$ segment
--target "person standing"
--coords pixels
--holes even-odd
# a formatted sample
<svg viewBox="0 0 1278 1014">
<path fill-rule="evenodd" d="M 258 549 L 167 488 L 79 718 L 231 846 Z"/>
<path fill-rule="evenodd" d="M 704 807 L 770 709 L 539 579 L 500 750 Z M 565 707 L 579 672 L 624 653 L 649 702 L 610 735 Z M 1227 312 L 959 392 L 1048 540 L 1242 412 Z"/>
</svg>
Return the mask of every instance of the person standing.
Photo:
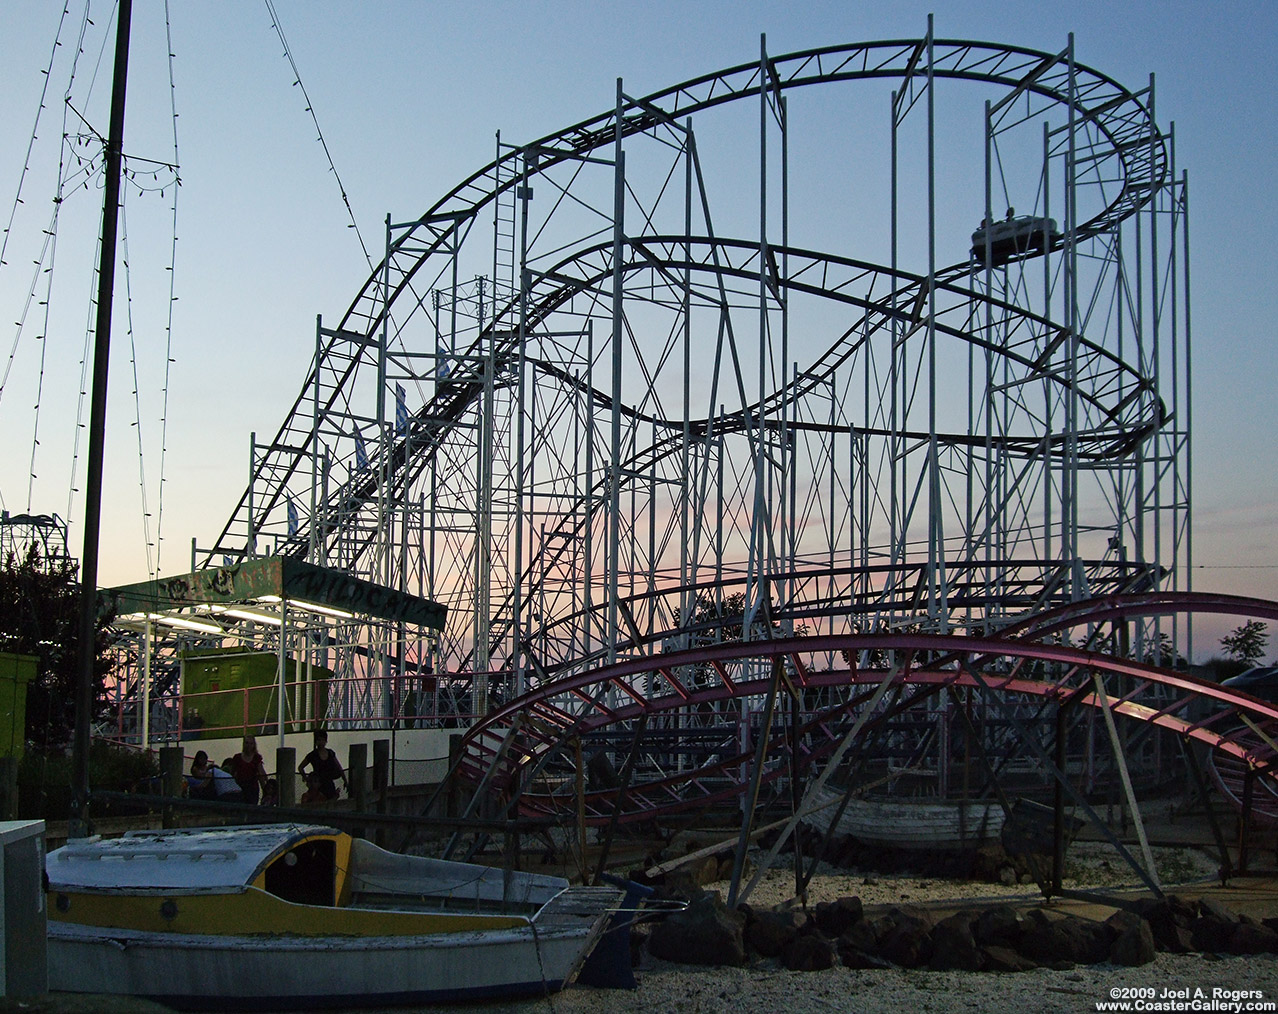
<svg viewBox="0 0 1278 1014">
<path fill-rule="evenodd" d="M 319 776 L 319 788 L 325 799 L 330 800 L 337 798 L 339 794 L 336 783 L 340 779 L 346 788 L 347 782 L 344 770 L 334 751 L 327 747 L 328 738 L 326 731 L 316 729 L 313 740 L 314 748 L 302 761 L 298 769 L 299 774 L 306 776 L 306 769 L 310 766 L 312 774 Z"/>
<path fill-rule="evenodd" d="M 258 804 L 261 790 L 266 786 L 267 778 L 263 756 L 258 752 L 255 737 L 251 735 L 244 735 L 241 752 L 233 756 L 229 761 L 230 773 L 243 793 L 245 801 L 251 804 Z"/>
</svg>

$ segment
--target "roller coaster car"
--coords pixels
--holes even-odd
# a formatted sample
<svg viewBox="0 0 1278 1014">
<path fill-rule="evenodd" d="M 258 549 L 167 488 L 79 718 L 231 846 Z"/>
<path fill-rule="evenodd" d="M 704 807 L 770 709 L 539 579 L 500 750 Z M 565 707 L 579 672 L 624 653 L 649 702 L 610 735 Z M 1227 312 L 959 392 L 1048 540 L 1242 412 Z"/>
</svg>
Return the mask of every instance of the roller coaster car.
<svg viewBox="0 0 1278 1014">
<path fill-rule="evenodd" d="M 1223 681 L 1222 686 L 1247 693 L 1270 703 L 1278 703 L 1278 667 L 1267 666 L 1250 668 L 1238 675 Z"/>
<path fill-rule="evenodd" d="M 972 235 L 971 254 L 976 263 L 982 267 L 986 266 L 987 244 L 989 257 L 988 266 L 994 267 L 1001 266 L 1017 256 L 1025 254 L 1033 250 L 1041 253 L 1051 248 L 1060 237 L 1055 220 L 1038 216 L 1009 217 L 1005 220 L 991 224 L 983 223 Z"/>
</svg>

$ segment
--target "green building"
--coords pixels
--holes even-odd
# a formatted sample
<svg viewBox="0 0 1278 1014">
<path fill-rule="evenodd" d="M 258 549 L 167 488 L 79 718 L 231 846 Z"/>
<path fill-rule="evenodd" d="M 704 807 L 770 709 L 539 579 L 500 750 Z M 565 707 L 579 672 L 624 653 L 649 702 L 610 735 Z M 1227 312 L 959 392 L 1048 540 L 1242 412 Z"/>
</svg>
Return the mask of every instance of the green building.
<svg viewBox="0 0 1278 1014">
<path fill-rule="evenodd" d="M 278 730 L 279 659 L 276 653 L 246 650 L 242 646 L 193 650 L 181 654 L 182 693 L 185 707 L 183 718 L 184 734 L 193 738 L 218 738 L 230 736 L 275 734 Z M 285 659 L 284 717 L 286 732 L 305 731 L 323 724 L 328 709 L 330 670 L 316 665 L 297 665 L 294 659 Z"/>
</svg>

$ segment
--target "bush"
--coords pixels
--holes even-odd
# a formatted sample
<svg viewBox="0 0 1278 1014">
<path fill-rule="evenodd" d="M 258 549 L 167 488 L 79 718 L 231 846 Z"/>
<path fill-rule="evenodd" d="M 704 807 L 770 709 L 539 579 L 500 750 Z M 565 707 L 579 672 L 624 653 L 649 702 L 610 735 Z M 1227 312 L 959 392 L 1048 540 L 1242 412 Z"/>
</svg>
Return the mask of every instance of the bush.
<svg viewBox="0 0 1278 1014">
<path fill-rule="evenodd" d="M 19 815 L 21 819 L 65 820 L 70 815 L 73 773 L 71 755 L 57 751 L 38 752 L 28 749 L 18 767 Z M 90 788 L 118 791 L 137 791 L 160 772 L 155 754 L 100 741 L 91 743 L 89 764 Z M 139 808 L 125 804 L 100 802 L 92 804 L 90 816 L 106 816 L 137 812 Z"/>
</svg>

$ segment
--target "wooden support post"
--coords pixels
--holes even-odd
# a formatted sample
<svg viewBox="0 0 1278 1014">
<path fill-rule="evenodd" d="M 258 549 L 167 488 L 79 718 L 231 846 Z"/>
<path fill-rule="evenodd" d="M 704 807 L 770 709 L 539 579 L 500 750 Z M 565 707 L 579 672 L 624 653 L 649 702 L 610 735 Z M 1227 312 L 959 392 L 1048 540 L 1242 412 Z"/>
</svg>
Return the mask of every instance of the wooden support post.
<svg viewBox="0 0 1278 1014">
<path fill-rule="evenodd" d="M 1065 815 L 1064 788 L 1058 777 L 1053 784 L 1053 848 L 1049 898 L 1061 893 L 1063 885 L 1063 875 L 1065 852 Z M 1057 706 L 1055 729 L 1055 763 L 1062 776 L 1066 778 L 1068 713 L 1063 702 Z"/>
<path fill-rule="evenodd" d="M 1197 785 L 1199 798 L 1203 806 L 1216 843 L 1220 859 L 1219 879 L 1223 887 L 1233 875 L 1232 860 L 1225 839 L 1224 832 L 1214 810 L 1209 796 L 1207 782 L 1196 753 L 1194 743 L 1186 737 L 1181 741 L 1181 748 Z"/>
<path fill-rule="evenodd" d="M 1249 855 L 1249 842 L 1255 773 L 1254 768 L 1248 767 L 1244 779 L 1242 807 L 1242 812 L 1239 818 L 1239 850 L 1238 873 L 1244 876 L 1247 872 Z"/>
<path fill-rule="evenodd" d="M 161 782 L 163 795 L 176 797 L 182 795 L 184 758 L 181 746 L 161 747 L 159 752 L 160 758 Z M 162 813 L 162 827 L 167 828 L 177 827 L 178 822 L 177 813 L 173 807 L 165 807 Z"/>
<path fill-rule="evenodd" d="M 629 752 L 623 767 L 607 831 L 603 841 L 595 870 L 593 883 L 597 884 L 601 883 L 611 845 L 632 776 L 639 745 L 648 720 L 646 712 L 636 721 Z"/>
<path fill-rule="evenodd" d="M 375 811 L 380 814 L 387 813 L 387 802 L 390 773 L 390 741 L 386 739 L 379 739 L 373 741 L 373 755 L 372 776 Z M 385 844 L 385 829 L 380 826 L 374 831 L 374 841 L 380 846 Z"/>
<path fill-rule="evenodd" d="M 297 804 L 297 772 L 296 749 L 291 747 L 277 747 L 275 754 L 275 765 L 278 793 L 279 807 L 291 807 Z"/>
<path fill-rule="evenodd" d="M 586 857 L 586 841 L 587 837 L 585 819 L 585 773 L 581 740 L 579 736 L 573 739 L 576 767 L 576 792 L 578 835 L 579 845 L 578 857 L 580 878 L 583 885 L 589 883 L 589 875 Z"/>
<path fill-rule="evenodd" d="M 349 749 L 347 773 L 350 799 L 356 812 L 364 812 L 367 808 L 367 784 L 368 750 L 367 743 L 353 743 Z M 357 837 L 365 837 L 365 829 L 359 827 Z"/>
<path fill-rule="evenodd" d="M 18 784 L 17 773 L 19 761 L 16 757 L 10 756 L 0 757 L 0 820 L 16 820 L 18 815 Z"/>
<path fill-rule="evenodd" d="M 463 736 L 459 734 L 450 734 L 448 744 L 449 753 L 448 762 L 448 773 L 446 777 L 448 784 L 445 798 L 444 815 L 450 817 L 457 816 L 461 809 L 459 797 L 460 789 L 459 780 L 454 776 L 462 755 L 462 744 Z"/>
</svg>

